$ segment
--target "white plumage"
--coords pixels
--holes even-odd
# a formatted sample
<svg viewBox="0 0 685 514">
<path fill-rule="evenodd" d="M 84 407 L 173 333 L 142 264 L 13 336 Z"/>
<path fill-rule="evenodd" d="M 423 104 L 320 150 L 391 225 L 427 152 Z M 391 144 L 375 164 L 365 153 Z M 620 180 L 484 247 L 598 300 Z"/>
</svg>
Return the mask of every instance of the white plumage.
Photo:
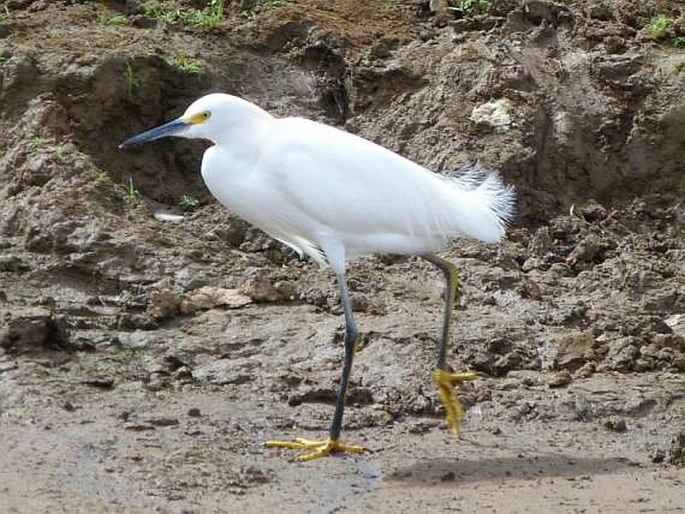
<svg viewBox="0 0 685 514">
<path fill-rule="evenodd" d="M 433 173 L 415 163 L 365 139 L 332 127 L 301 118 L 276 118 L 248 102 L 228 95 L 212 94 L 198 100 L 189 107 L 184 116 L 187 120 L 197 113 L 212 112 L 206 123 L 189 126 L 182 136 L 211 139 L 216 145 L 206 151 L 202 164 L 202 176 L 211 193 L 231 211 L 302 254 L 307 254 L 321 264 L 327 259 L 337 272 L 344 263 L 344 259 L 372 253 L 423 254 L 442 250 L 455 237 L 468 236 L 487 242 L 499 241 L 512 214 L 514 199 L 514 189 L 503 185 L 498 173 L 485 171 L 477 165 L 467 167 L 459 176 L 445 177 Z"/>
</svg>

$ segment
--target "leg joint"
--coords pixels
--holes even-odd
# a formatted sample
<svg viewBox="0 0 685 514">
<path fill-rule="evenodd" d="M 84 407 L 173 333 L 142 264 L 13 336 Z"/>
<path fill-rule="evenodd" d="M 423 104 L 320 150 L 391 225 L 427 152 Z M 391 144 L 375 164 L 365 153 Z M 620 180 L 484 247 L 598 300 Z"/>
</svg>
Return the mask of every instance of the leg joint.
<svg viewBox="0 0 685 514">
<path fill-rule="evenodd" d="M 346 346 L 354 345 L 358 339 L 359 333 L 357 326 L 354 324 L 346 324 L 345 337 L 344 341 Z"/>
</svg>

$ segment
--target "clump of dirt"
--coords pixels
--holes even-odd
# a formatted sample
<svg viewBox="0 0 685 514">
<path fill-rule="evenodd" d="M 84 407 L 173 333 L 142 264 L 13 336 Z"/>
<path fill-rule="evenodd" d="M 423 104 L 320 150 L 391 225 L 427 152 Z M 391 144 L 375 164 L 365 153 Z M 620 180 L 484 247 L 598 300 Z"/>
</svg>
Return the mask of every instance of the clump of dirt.
<svg viewBox="0 0 685 514">
<path fill-rule="evenodd" d="M 215 19 L 217 2 L 52 2 L 16 0 L 0 11 L 0 336 L 0 418 L 3 447 L 3 503 L 13 510 L 35 512 L 62 506 L 71 511 L 253 511 L 278 502 L 286 511 L 401 510 L 464 508 L 550 512 L 563 500 L 584 508 L 590 498 L 606 512 L 626 512 L 639 502 L 655 509 L 684 507 L 671 485 L 683 480 L 682 431 L 685 360 L 685 184 L 679 164 L 683 149 L 683 6 L 678 2 L 472 2 L 250 1 L 222 3 L 226 10 Z M 262 448 L 260 441 L 297 431 L 320 437 L 328 428 L 342 354 L 342 316 L 332 277 L 215 204 L 197 174 L 203 143 L 166 141 L 126 154 L 116 147 L 125 137 L 178 115 L 196 97 L 216 89 L 243 96 L 277 114 L 311 117 L 362 135 L 439 172 L 447 173 L 478 157 L 518 187 L 519 215 L 503 245 L 458 241 L 446 255 L 457 263 L 461 276 L 451 363 L 478 371 L 483 379 L 462 388 L 467 417 L 462 439 L 446 441 L 442 409 L 430 374 L 442 309 L 440 276 L 422 260 L 379 256 L 350 264 L 350 285 L 364 340 L 356 358 L 345 421 L 346 437 L 360 439 L 374 452 L 358 459 L 331 459 L 300 466 Z M 650 495 L 632 488 L 637 475 Z"/>
</svg>

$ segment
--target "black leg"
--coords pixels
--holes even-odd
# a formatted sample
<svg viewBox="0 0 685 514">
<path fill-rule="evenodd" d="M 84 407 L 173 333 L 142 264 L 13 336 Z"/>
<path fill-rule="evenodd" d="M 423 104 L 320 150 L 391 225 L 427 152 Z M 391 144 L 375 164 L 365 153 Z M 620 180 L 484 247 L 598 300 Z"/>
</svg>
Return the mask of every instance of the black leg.
<svg viewBox="0 0 685 514">
<path fill-rule="evenodd" d="M 270 440 L 266 442 L 266 447 L 308 450 L 308 452 L 298 457 L 298 460 L 306 461 L 336 452 L 342 452 L 360 454 L 366 450 L 362 447 L 357 445 L 341 443 L 340 439 L 346 394 L 353 361 L 358 334 L 358 330 L 354 319 L 346 281 L 346 276 L 344 270 L 337 275 L 340 291 L 340 295 L 345 317 L 344 361 L 335 404 L 335 410 L 329 433 L 329 438 L 324 441 L 315 441 L 302 438 L 296 438 L 291 441 Z"/>
<path fill-rule="evenodd" d="M 451 328 L 453 316 L 453 307 L 458 286 L 458 272 L 456 266 L 451 262 L 433 255 L 424 255 L 423 258 L 437 267 L 441 270 L 445 277 L 445 302 L 442 331 L 438 347 L 436 359 L 436 369 L 446 370 L 446 358 L 447 348 L 451 341 Z"/>
<path fill-rule="evenodd" d="M 344 312 L 345 320 L 344 357 L 343 366 L 336 398 L 335 409 L 330 431 L 330 437 L 334 440 L 338 440 L 341 432 L 344 409 L 349 378 L 351 372 L 356 345 L 358 337 L 358 329 L 353 314 L 346 282 L 346 276 L 344 272 L 337 275 L 340 293 L 340 297 Z"/>
<path fill-rule="evenodd" d="M 458 275 L 456 267 L 453 263 L 433 255 L 423 255 L 424 259 L 438 267 L 443 273 L 445 277 L 445 306 L 441 336 L 438 345 L 434 377 L 438 385 L 439 396 L 445 408 L 448 427 L 454 434 L 458 434 L 463 413 L 463 409 L 455 390 L 454 384 L 463 381 L 477 379 L 476 375 L 470 372 L 458 373 L 451 373 L 447 371 L 446 356 L 447 348 L 451 341 L 451 328 L 453 316 L 453 309 L 458 283 Z"/>
</svg>

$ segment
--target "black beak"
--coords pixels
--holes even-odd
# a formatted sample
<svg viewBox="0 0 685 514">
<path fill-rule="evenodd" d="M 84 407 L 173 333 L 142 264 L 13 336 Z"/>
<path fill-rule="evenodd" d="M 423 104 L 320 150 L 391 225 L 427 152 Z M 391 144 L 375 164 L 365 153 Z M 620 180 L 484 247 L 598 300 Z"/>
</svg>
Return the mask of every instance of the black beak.
<svg viewBox="0 0 685 514">
<path fill-rule="evenodd" d="M 167 123 L 143 132 L 128 139 L 118 146 L 121 149 L 129 149 L 163 137 L 178 135 L 192 124 L 182 118 L 178 118 Z"/>
</svg>

